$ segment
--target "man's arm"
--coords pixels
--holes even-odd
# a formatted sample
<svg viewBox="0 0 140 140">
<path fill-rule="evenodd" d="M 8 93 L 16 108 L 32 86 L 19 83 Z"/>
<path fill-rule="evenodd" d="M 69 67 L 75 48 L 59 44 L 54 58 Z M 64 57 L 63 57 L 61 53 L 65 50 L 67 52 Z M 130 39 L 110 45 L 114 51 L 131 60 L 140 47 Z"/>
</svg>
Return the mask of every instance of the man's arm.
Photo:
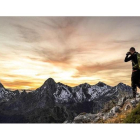
<svg viewBox="0 0 140 140">
<path fill-rule="evenodd" d="M 128 54 L 127 54 L 124 60 L 124 62 L 128 62 L 128 61 L 132 60 L 132 56 L 128 57 L 130 55 Z"/>
</svg>

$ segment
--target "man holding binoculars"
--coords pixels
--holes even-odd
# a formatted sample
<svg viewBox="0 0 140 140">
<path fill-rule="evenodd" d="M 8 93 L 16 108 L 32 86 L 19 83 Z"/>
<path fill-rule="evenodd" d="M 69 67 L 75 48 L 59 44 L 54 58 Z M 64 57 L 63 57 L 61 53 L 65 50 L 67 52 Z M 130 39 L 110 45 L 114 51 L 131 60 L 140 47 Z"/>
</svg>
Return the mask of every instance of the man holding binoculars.
<svg viewBox="0 0 140 140">
<path fill-rule="evenodd" d="M 131 47 L 129 51 L 129 52 L 126 53 L 126 58 L 125 56 L 124 62 L 127 62 L 131 60 L 132 62 L 132 70 L 131 81 L 131 85 L 133 92 L 133 98 L 136 98 L 137 88 L 137 87 L 140 88 L 140 54 L 137 52 L 136 51 L 134 47 Z"/>
</svg>

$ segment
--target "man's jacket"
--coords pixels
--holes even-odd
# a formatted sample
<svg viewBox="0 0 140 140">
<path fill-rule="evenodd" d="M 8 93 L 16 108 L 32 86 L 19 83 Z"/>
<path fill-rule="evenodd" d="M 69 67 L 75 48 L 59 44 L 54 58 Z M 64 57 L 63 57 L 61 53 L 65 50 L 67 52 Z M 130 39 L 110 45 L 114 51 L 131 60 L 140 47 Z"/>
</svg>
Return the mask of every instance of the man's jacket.
<svg viewBox="0 0 140 140">
<path fill-rule="evenodd" d="M 138 64 L 137 55 L 138 52 L 134 52 L 134 54 L 131 55 L 130 56 L 129 55 L 126 55 L 125 59 L 124 59 L 124 62 L 127 62 L 131 60 L 132 61 L 132 68 L 133 70 L 138 70 L 138 68 L 137 67 L 135 67 L 136 64 Z M 128 56 L 129 56 L 129 57 Z"/>
</svg>

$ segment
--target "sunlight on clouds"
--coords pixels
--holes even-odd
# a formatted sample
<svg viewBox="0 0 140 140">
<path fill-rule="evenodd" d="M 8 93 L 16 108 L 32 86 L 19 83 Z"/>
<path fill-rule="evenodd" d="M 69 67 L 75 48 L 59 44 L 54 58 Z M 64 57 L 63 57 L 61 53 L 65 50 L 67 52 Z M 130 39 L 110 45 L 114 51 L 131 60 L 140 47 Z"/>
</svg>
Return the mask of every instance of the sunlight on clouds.
<svg viewBox="0 0 140 140">
<path fill-rule="evenodd" d="M 1 77 L 1 80 L 12 82 L 14 81 L 13 77 Z"/>
<path fill-rule="evenodd" d="M 100 77 L 96 76 L 91 77 L 87 77 L 83 76 L 84 77 L 74 78 L 71 77 L 67 80 L 64 79 L 64 81 L 62 78 L 61 82 L 63 82 L 63 83 L 73 87 L 74 86 L 76 86 L 83 83 L 87 83 L 93 85 L 100 81 L 101 80 Z"/>
<path fill-rule="evenodd" d="M 74 75 L 75 72 L 74 71 L 70 71 L 66 70 L 68 71 L 62 70 L 59 71 L 59 72 L 54 75 L 57 77 L 58 77 L 63 80 L 63 79 L 68 80 L 66 79 L 71 79 L 71 76 Z"/>
<path fill-rule="evenodd" d="M 21 89 L 31 89 L 31 87 L 29 86 L 21 86 Z"/>
<path fill-rule="evenodd" d="M 51 77 L 57 82 L 61 82 L 73 86 L 84 83 L 88 83 L 92 85 L 100 81 L 104 82 L 109 85 L 114 86 L 120 82 L 123 82 L 131 86 L 131 63 L 125 63 L 124 58 L 126 53 L 130 47 L 134 46 L 139 53 L 140 51 L 139 43 L 140 45 L 139 35 L 140 29 L 138 25 L 140 21 L 140 17 L 29 17 L 31 18 L 23 17 L 0 17 L 0 39 L 1 37 L 0 46 L 0 80 L 4 85 L 6 87 L 16 89 L 35 89 L 42 85 L 44 81 Z"/>
<path fill-rule="evenodd" d="M 33 76 L 37 74 L 37 71 L 29 69 L 24 68 L 24 69 L 11 70 L 11 73 L 15 74 L 14 75 L 27 76 Z"/>
</svg>

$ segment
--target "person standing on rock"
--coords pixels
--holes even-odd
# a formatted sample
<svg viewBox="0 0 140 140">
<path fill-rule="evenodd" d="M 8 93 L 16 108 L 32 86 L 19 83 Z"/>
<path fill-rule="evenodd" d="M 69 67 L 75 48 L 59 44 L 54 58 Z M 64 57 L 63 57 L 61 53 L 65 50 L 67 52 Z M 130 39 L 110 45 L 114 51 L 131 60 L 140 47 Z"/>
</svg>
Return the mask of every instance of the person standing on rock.
<svg viewBox="0 0 140 140">
<path fill-rule="evenodd" d="M 132 62 L 132 68 L 131 81 L 131 85 L 133 92 L 133 98 L 136 98 L 137 88 L 137 87 L 140 88 L 140 66 L 139 62 L 140 64 L 139 57 L 140 59 L 140 54 L 137 52 L 136 51 L 134 47 L 131 47 L 129 51 L 129 52 L 126 53 L 126 58 L 125 56 L 124 62 L 127 62 L 131 60 Z"/>
</svg>

